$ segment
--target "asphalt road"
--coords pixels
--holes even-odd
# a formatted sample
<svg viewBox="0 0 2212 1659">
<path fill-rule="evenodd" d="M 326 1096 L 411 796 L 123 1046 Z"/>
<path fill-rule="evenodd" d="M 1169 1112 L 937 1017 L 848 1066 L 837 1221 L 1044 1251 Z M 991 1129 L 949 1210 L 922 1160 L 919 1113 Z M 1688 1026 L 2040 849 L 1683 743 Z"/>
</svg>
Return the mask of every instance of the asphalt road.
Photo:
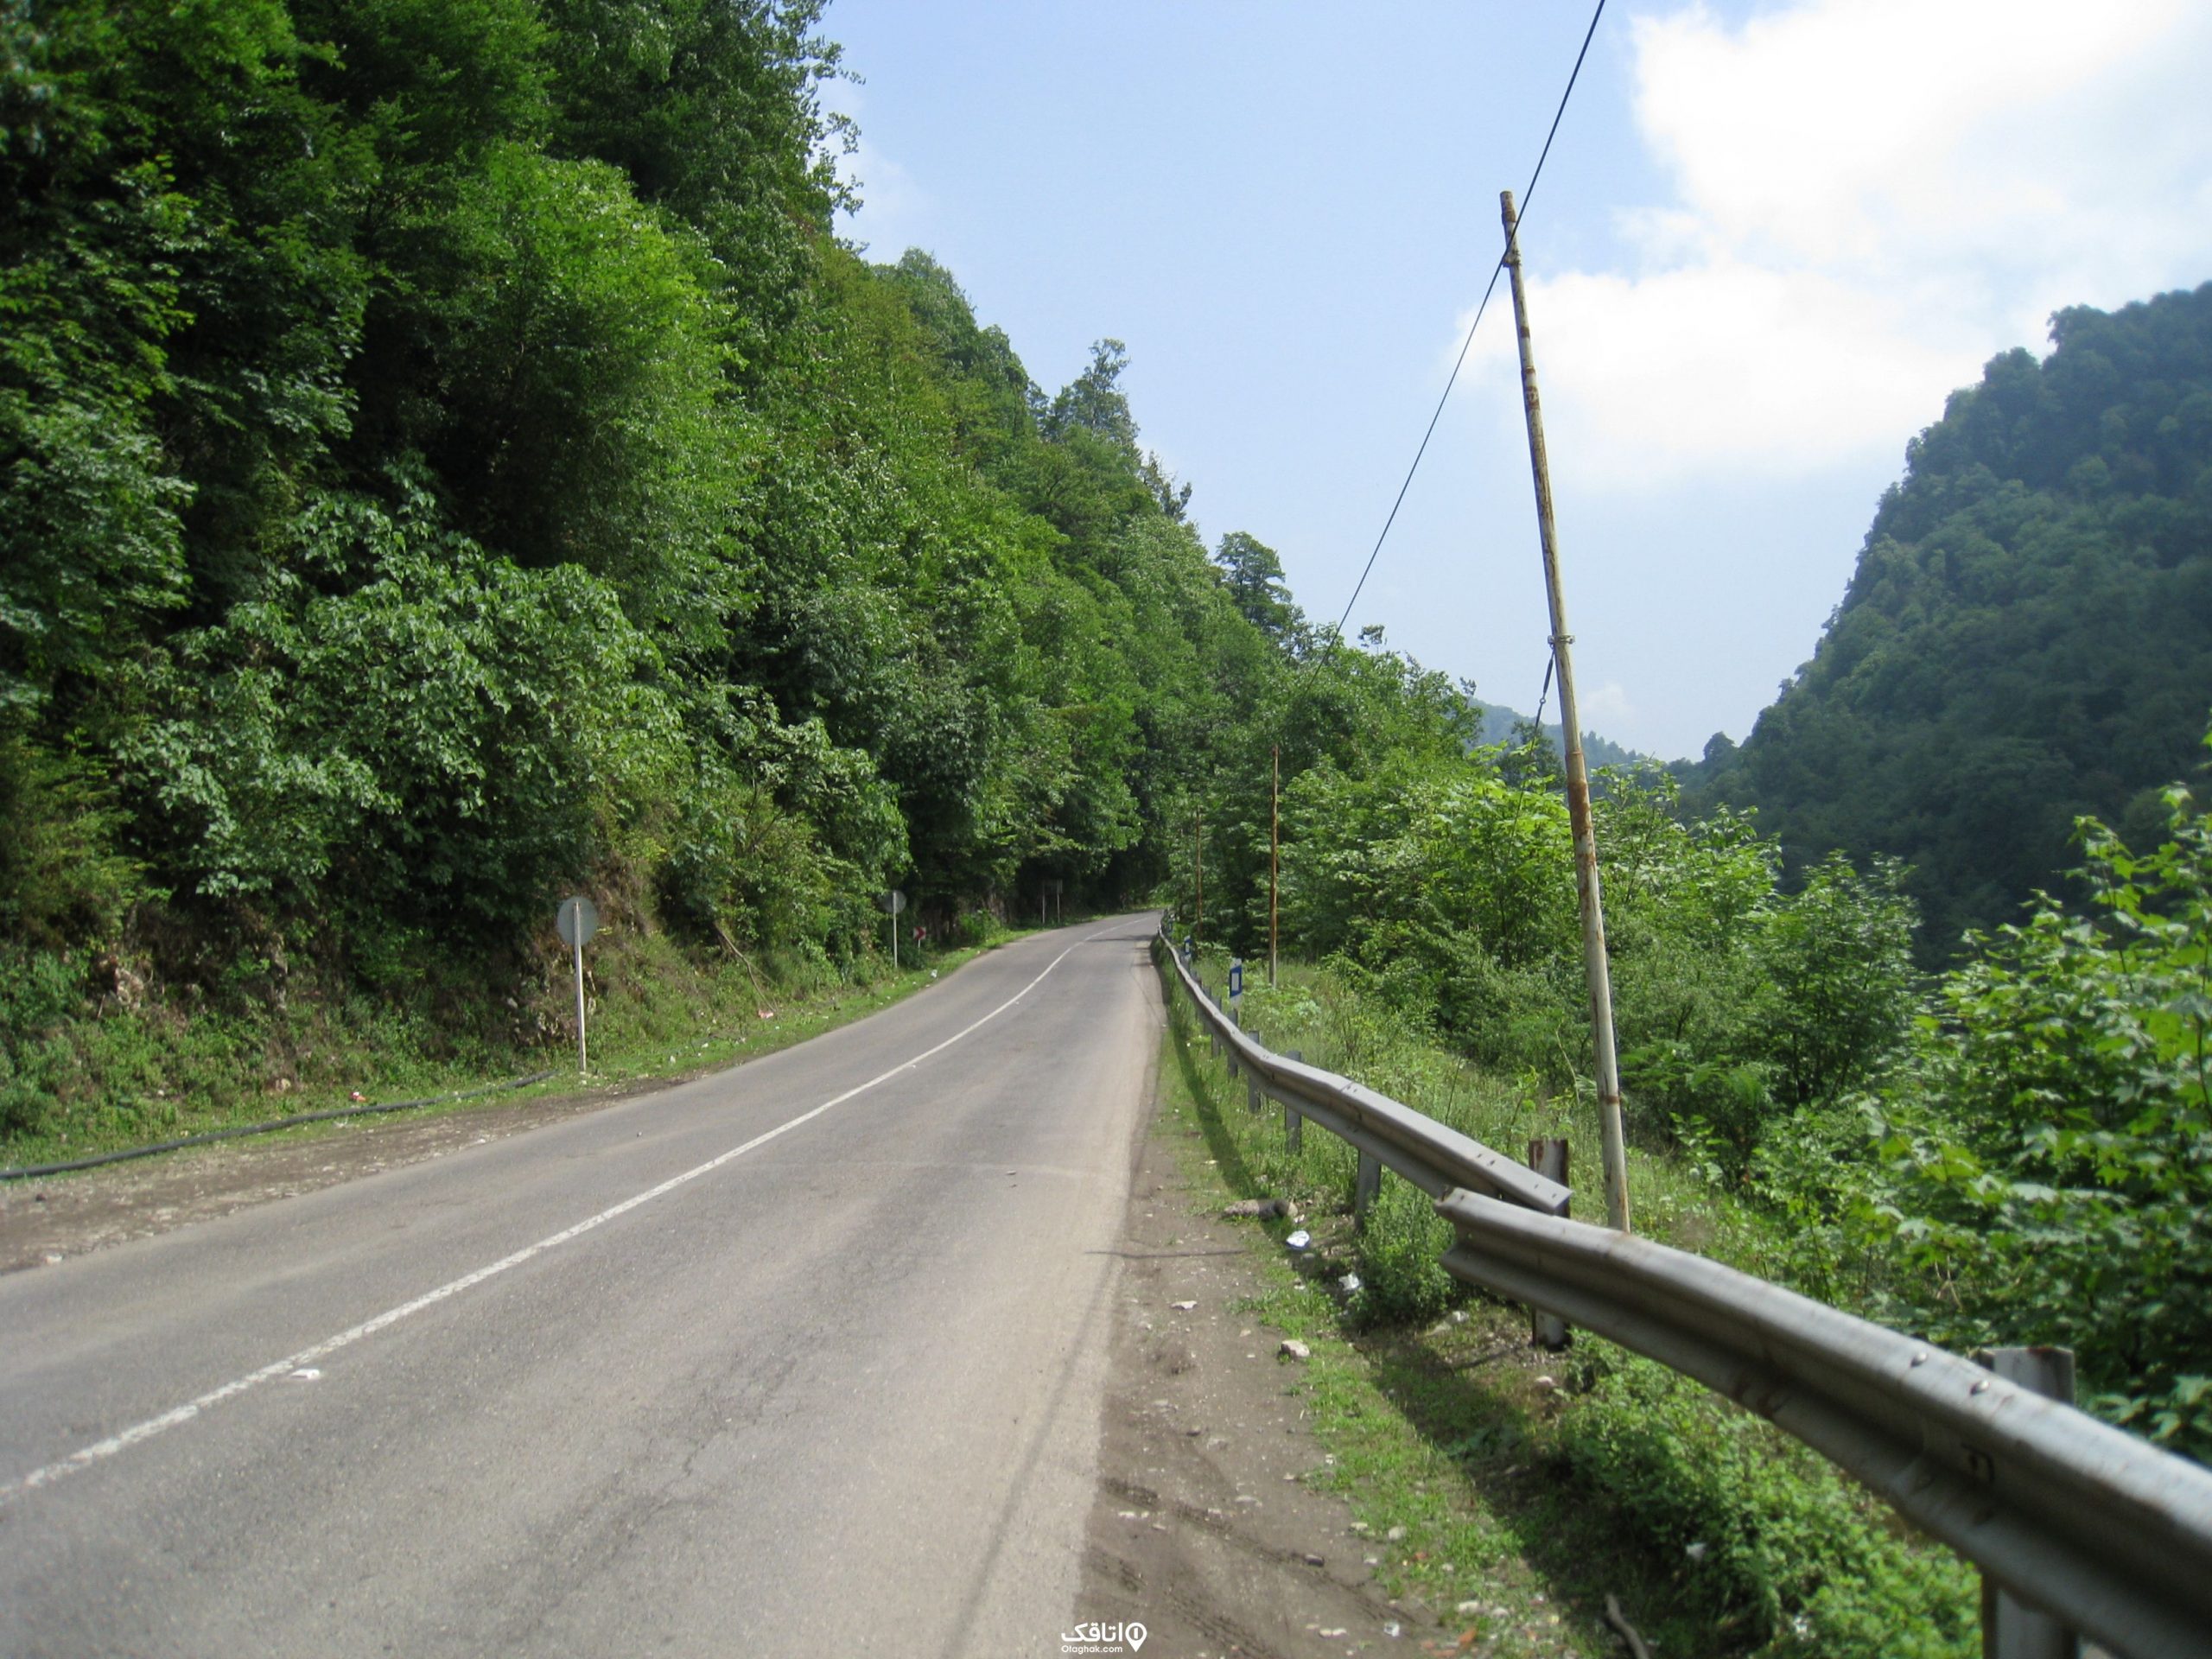
<svg viewBox="0 0 2212 1659">
<path fill-rule="evenodd" d="M 1141 917 L 1040 935 L 985 956 L 931 988 L 868 1020 L 736 1070 L 487 1145 L 0 1280 L 0 1651 L 9 1655 L 1056 1655 L 1073 1620 L 1095 1467 L 1117 1243 L 1156 1044 L 1158 998 Z"/>
</svg>

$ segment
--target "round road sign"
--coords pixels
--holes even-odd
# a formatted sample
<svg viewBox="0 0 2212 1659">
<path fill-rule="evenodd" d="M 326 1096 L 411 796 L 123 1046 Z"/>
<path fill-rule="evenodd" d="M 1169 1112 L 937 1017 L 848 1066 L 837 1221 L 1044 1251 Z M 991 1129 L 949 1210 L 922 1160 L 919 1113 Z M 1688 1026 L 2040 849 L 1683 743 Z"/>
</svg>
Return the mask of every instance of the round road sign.
<svg viewBox="0 0 2212 1659">
<path fill-rule="evenodd" d="M 556 913 L 556 927 L 563 943 L 579 948 L 594 934 L 599 925 L 599 915 L 594 904 L 589 898 L 579 895 L 569 897 L 561 902 Z"/>
</svg>

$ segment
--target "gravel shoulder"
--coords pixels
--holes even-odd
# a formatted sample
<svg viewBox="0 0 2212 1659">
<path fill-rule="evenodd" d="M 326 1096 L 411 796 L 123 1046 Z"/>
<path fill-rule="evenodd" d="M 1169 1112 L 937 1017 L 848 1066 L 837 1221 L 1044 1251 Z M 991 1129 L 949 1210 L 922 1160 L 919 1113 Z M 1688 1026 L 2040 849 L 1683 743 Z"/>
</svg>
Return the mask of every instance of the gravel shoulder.
<svg viewBox="0 0 2212 1659">
<path fill-rule="evenodd" d="M 1330 1460 L 1313 1439 L 1309 1411 L 1300 1397 L 1300 1364 L 1247 1307 L 1266 1288 L 1249 1224 L 1221 1219 L 1195 1135 L 1161 1113 L 1143 1141 L 1131 1191 L 1099 1448 L 1099 1482 L 1088 1529 L 1077 1620 L 1109 1625 L 1135 1620 L 1147 1627 L 1147 1652 L 1291 1659 L 1395 1648 L 1413 1621 L 1375 1582 L 1364 1541 L 1345 1499 L 1306 1484 L 1327 1477 Z"/>
</svg>

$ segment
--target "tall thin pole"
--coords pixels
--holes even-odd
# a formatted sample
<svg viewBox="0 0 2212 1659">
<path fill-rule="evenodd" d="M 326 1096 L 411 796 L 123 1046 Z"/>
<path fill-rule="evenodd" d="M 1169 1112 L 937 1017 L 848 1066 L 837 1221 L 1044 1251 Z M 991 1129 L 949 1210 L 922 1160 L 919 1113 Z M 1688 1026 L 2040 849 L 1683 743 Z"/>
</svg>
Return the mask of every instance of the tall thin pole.
<svg viewBox="0 0 2212 1659">
<path fill-rule="evenodd" d="M 1202 812 L 1194 810 L 1194 868 L 1195 899 L 1192 942 L 1194 949 L 1203 938 L 1203 825 Z"/>
<path fill-rule="evenodd" d="M 1274 987 L 1277 983 L 1279 944 L 1280 772 L 1280 746 L 1273 747 L 1273 781 L 1271 801 L 1269 986 Z"/>
<path fill-rule="evenodd" d="M 1608 1226 L 1630 1231 L 1619 1082 L 1599 871 L 1590 799 L 1559 563 L 1555 521 L 1517 238 L 1517 215 L 1510 190 L 1501 194 L 1501 207 L 1517 335 L 1526 420 L 1552 632 L 1550 639 L 1560 690 L 1567 791 L 1583 936 L 1585 968 L 1592 1021 L 1601 1125 L 1601 1152 Z"/>
<path fill-rule="evenodd" d="M 580 1076 L 588 1077 L 588 1073 L 586 1028 L 586 1003 L 582 955 L 584 933 L 581 915 L 577 919 L 575 943 L 574 948 L 575 981 Z"/>
</svg>

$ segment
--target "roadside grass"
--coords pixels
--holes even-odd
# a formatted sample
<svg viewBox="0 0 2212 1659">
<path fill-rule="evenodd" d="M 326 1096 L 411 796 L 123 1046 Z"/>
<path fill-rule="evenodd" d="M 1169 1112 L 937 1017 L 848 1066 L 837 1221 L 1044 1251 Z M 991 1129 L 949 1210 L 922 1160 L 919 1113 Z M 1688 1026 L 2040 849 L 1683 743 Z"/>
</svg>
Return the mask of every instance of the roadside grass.
<svg viewBox="0 0 2212 1659">
<path fill-rule="evenodd" d="M 1299 1154 L 1287 1149 L 1279 1106 L 1249 1110 L 1243 1080 L 1230 1081 L 1178 990 L 1160 1072 L 1163 1109 L 1201 1138 L 1222 1198 L 1289 1198 L 1300 1217 L 1260 1224 L 1270 1287 L 1253 1306 L 1261 1319 L 1313 1348 L 1298 1379 L 1332 1464 L 1323 1479 L 1351 1499 L 1387 1588 L 1443 1619 L 1423 1635 L 1433 1653 L 1614 1655 L 1624 1646 L 1601 1622 L 1609 1593 L 1658 1655 L 1833 1656 L 1833 1659 L 1964 1659 L 1979 1649 L 1977 1579 L 1954 1554 L 1907 1529 L 1883 1504 L 1770 1425 L 1661 1366 L 1583 1332 L 1562 1355 L 1531 1348 L 1526 1313 L 1459 1286 L 1434 1264 L 1451 1236 L 1424 1196 L 1389 1173 L 1363 1234 L 1350 1217 L 1355 1160 L 1348 1147 L 1309 1124 Z M 1594 1109 L 1488 1078 L 1403 1032 L 1316 970 L 1300 969 L 1274 992 L 1247 990 L 1244 1022 L 1270 1046 L 1351 1076 L 1502 1149 L 1521 1150 L 1532 1134 L 1568 1134 L 1577 1149 L 1596 1147 Z M 1770 1224 L 1657 1154 L 1633 1149 L 1630 1180 L 1640 1231 L 1756 1270 L 1777 1248 L 1759 1235 Z M 1312 1247 L 1292 1253 L 1281 1241 L 1302 1226 Z"/>
<path fill-rule="evenodd" d="M 1244 1027 L 1277 1052 L 1298 1049 L 1306 1062 L 1352 1077 L 1510 1155 L 1522 1157 L 1534 1137 L 1565 1137 L 1571 1146 L 1570 1185 L 1596 1195 L 1600 1132 L 1595 1091 L 1554 1092 L 1533 1077 L 1513 1080 L 1488 1074 L 1408 1028 L 1397 1012 L 1377 1007 L 1317 966 L 1283 963 L 1280 984 L 1270 988 L 1262 976 L 1248 974 L 1242 1009 Z M 1787 1244 L 1772 1224 L 1680 1160 L 1632 1144 L 1628 1172 L 1631 1210 L 1637 1231 L 1765 1277 L 1783 1277 Z M 1262 1152 L 1267 1173 L 1287 1178 L 1307 1170 L 1340 1179 L 1342 1199 L 1350 1202 L 1357 1160 L 1344 1144 L 1321 1135 L 1333 1150 L 1316 1164 L 1309 1139 L 1306 1162 L 1291 1161 L 1277 1145 Z M 1202 952 L 1198 969 L 1202 982 L 1219 992 L 1226 984 L 1226 954 Z M 1430 1215 L 1438 1254 L 1449 1241 L 1446 1224 Z"/>
<path fill-rule="evenodd" d="M 817 965 L 770 976 L 729 957 L 702 961 L 659 933 L 611 926 L 588 950 L 588 1078 L 577 1074 L 573 985 L 565 957 L 527 996 L 493 999 L 479 987 L 429 985 L 405 1000 L 302 995 L 236 1012 L 151 1002 L 60 1023 L 45 1039 L 36 1077 L 19 1064 L 13 1082 L 41 1090 L 33 1125 L 0 1136 L 0 1166 L 33 1166 L 359 1103 L 426 1099 L 397 1118 L 445 1114 L 587 1092 L 625 1093 L 650 1080 L 702 1074 L 791 1046 L 891 1005 L 973 958 L 1032 930 L 993 925 L 975 941 L 899 967 L 868 957 L 849 978 Z M 449 1096 L 542 1071 L 543 1080 L 455 1100 Z M 342 1119 L 276 1132 L 287 1137 L 334 1133 Z M 453 1007 L 473 994 L 478 1001 L 455 1019 Z"/>
</svg>

